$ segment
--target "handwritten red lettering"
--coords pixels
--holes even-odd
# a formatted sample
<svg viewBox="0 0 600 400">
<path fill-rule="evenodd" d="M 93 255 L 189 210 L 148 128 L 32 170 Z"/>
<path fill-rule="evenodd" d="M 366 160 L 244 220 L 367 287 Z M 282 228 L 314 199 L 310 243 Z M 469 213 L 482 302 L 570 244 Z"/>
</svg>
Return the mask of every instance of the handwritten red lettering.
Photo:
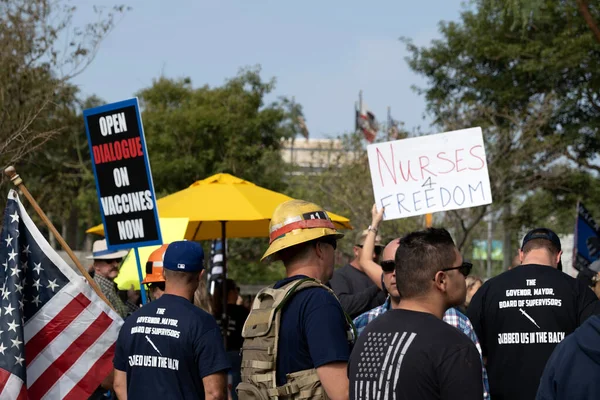
<svg viewBox="0 0 600 400">
<path fill-rule="evenodd" d="M 483 146 L 479 145 L 478 145 L 471 147 L 470 151 L 469 151 L 472 156 L 480 160 L 481 164 L 479 167 L 475 168 L 469 167 L 470 170 L 478 170 L 483 169 L 485 165 L 485 161 L 484 158 L 479 156 L 473 152 L 474 150 L 478 148 L 483 149 Z"/>
<path fill-rule="evenodd" d="M 461 157 L 459 160 L 459 152 L 464 151 L 464 149 L 462 148 L 460 149 L 456 149 L 455 152 L 455 156 L 456 168 L 457 172 L 460 172 L 467 169 L 467 168 L 460 169 L 459 164 L 460 161 L 464 161 Z"/>
<path fill-rule="evenodd" d="M 428 167 L 430 163 L 429 158 L 428 156 L 420 156 L 419 158 L 419 162 L 420 166 L 422 179 L 425 179 L 424 175 L 424 171 L 428 172 L 430 175 L 437 176 L 436 174 L 432 172 L 428 169 L 426 168 Z M 424 166 L 423 163 L 423 158 L 427 162 Z"/>
<path fill-rule="evenodd" d="M 445 152 L 441 152 L 437 154 L 437 158 L 444 161 L 449 162 L 452 166 L 452 168 L 447 171 L 439 171 L 438 173 L 442 174 L 446 174 L 451 172 L 453 171 L 455 166 L 452 160 L 442 157 L 443 154 L 445 157 L 446 153 Z"/>
<path fill-rule="evenodd" d="M 380 151 L 378 147 L 376 150 L 378 167 L 382 187 L 384 187 L 385 186 L 383 177 L 381 169 L 381 160 L 384 163 L 395 185 L 397 182 L 396 173 L 395 168 L 390 169 L 390 168 Z M 392 166 L 394 166 L 394 153 L 392 144 L 390 142 L 391 162 Z"/>
<path fill-rule="evenodd" d="M 407 168 L 408 172 L 407 176 L 405 176 L 404 171 L 402 164 L 402 161 L 399 162 L 399 168 L 402 175 L 402 177 L 406 183 L 411 177 L 413 181 L 418 181 L 412 174 L 412 173 L 410 165 L 411 160 L 408 160 L 407 163 Z"/>
</svg>

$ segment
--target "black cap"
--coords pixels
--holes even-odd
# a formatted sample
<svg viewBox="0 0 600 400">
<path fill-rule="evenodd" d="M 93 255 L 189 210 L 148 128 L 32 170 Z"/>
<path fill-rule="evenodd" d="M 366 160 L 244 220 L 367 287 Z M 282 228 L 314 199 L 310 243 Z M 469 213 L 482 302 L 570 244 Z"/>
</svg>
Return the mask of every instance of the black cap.
<svg viewBox="0 0 600 400">
<path fill-rule="evenodd" d="M 562 249 L 560 240 L 557 234 L 551 230 L 546 228 L 537 228 L 528 232 L 525 236 L 522 243 L 521 251 L 529 241 L 537 239 L 542 239 L 547 240 L 553 243 L 558 249 L 560 252 Z M 558 264 L 557 269 L 562 271 L 562 262 L 560 259 Z"/>
</svg>

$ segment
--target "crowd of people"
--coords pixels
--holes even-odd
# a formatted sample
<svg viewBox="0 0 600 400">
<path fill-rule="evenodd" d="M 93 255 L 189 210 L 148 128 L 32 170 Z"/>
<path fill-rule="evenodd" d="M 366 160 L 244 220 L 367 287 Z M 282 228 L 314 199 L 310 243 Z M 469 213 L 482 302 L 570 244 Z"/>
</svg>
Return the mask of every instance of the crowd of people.
<svg viewBox="0 0 600 400">
<path fill-rule="evenodd" d="M 287 277 L 261 290 L 249 309 L 240 305 L 239 287 L 229 279 L 218 290 L 211 305 L 203 294 L 204 252 L 197 242 L 179 241 L 164 245 L 149 257 L 144 283 L 147 287 L 152 301 L 141 307 L 135 291 L 129 291 L 126 299 L 119 297 L 114 283 L 121 254 L 110 253 L 102 241 L 94 245 L 94 279 L 125 320 L 115 347 L 114 378 L 98 389 L 98 395 L 126 398 L 230 399 L 253 400 L 286 399 L 378 400 L 383 399 L 541 399 L 600 399 L 600 301 L 595 291 L 600 269 L 600 261 L 590 266 L 593 276 L 573 278 L 562 272 L 560 239 L 552 230 L 541 228 L 530 231 L 522 241 L 517 260 L 509 270 L 486 281 L 471 275 L 472 266 L 461 254 L 448 230 L 440 227 L 402 233 L 384 245 L 378 232 L 385 212 L 373 206 L 371 226 L 355 235 L 353 243 L 354 258 L 345 266 L 334 270 L 336 244 L 342 237 L 322 207 L 300 200 L 290 200 L 277 207 L 271 219 L 269 245 L 261 261 L 282 261 Z"/>
</svg>

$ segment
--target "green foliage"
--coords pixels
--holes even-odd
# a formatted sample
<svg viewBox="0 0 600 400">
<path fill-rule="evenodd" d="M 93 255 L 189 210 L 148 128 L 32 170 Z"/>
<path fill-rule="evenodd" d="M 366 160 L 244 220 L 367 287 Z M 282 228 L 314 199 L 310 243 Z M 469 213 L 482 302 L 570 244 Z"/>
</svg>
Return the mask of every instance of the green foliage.
<svg viewBox="0 0 600 400">
<path fill-rule="evenodd" d="M 4 167 L 19 160 L 63 131 L 60 119 L 61 108 L 69 105 L 72 99 L 66 99 L 64 94 L 72 89 L 67 87 L 70 79 L 84 70 L 93 59 L 100 43 L 113 27 L 116 17 L 125 10 L 120 6 L 114 7 L 107 13 L 99 8 L 97 21 L 83 26 L 72 26 L 72 18 L 75 8 L 63 1 L 37 0 L 2 0 L 0 6 L 0 166 Z"/>
<path fill-rule="evenodd" d="M 274 80 L 265 82 L 260 78 L 260 69 L 242 70 L 239 75 L 229 80 L 221 87 L 209 87 L 193 88 L 190 79 L 174 80 L 161 77 L 150 87 L 138 92 L 143 110 L 143 120 L 156 190 L 162 195 L 186 188 L 193 182 L 218 172 L 227 172 L 273 190 L 281 190 L 282 174 L 285 166 L 279 153 L 281 139 L 292 137 L 295 133 L 295 125 L 291 118 L 288 103 L 280 102 L 264 105 L 264 97 L 274 89 Z M 294 111 L 298 112 L 300 106 L 295 106 Z"/>
<path fill-rule="evenodd" d="M 591 170 L 600 170 L 593 160 L 600 147 L 599 131 L 600 103 L 597 94 L 600 88 L 600 80 L 597 73 L 600 60 L 597 43 L 573 1 L 546 0 L 523 2 L 476 1 L 473 8 L 463 10 L 459 22 L 441 23 L 440 28 L 442 39 L 433 41 L 430 46 L 420 48 L 403 38 L 410 52 L 409 66 L 427 79 L 426 87 L 417 90 L 426 97 L 428 111 L 433 115 L 437 126 L 445 130 L 479 126 L 483 129 L 494 201 L 489 210 L 496 219 L 501 218 L 504 230 L 513 230 L 513 239 L 522 227 L 551 224 L 568 232 L 572 232 L 566 221 L 573 216 L 575 197 L 583 195 L 596 196 L 595 192 L 575 183 L 584 178 L 575 168 L 577 164 Z M 472 237 L 486 210 L 471 209 L 448 213 L 454 224 Z M 525 29 L 518 31 L 514 29 L 526 14 L 532 18 Z M 530 207 L 535 199 L 550 207 Z"/>
</svg>

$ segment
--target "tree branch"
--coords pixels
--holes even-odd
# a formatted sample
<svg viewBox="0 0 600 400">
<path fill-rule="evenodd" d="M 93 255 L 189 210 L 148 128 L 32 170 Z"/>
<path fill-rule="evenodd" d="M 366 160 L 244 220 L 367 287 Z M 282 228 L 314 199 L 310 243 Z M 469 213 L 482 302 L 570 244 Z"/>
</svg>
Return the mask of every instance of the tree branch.
<svg viewBox="0 0 600 400">
<path fill-rule="evenodd" d="M 589 7 L 587 0 L 576 0 L 579 10 L 583 17 L 586 23 L 593 33 L 596 41 L 600 44 L 600 29 L 597 24 L 590 12 Z"/>
</svg>

